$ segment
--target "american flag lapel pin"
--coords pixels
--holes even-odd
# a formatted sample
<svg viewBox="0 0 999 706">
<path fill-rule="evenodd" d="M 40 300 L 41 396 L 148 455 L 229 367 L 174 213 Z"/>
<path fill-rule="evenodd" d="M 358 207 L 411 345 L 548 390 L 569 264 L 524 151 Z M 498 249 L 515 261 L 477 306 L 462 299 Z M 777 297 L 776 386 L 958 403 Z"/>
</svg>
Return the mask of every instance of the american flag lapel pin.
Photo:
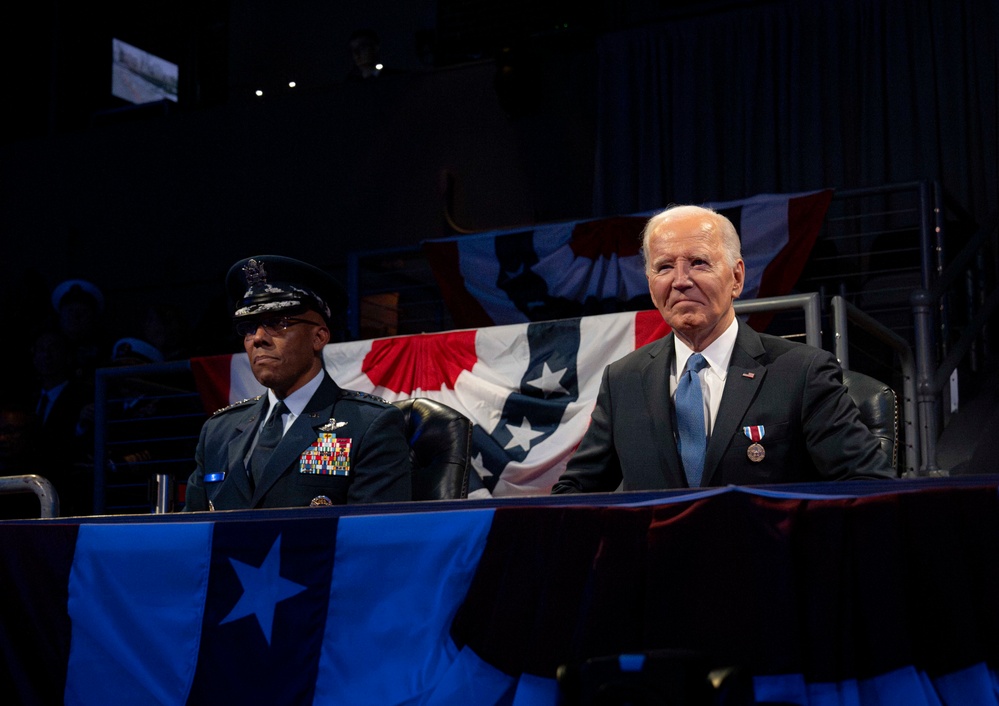
<svg viewBox="0 0 999 706">
<path fill-rule="evenodd" d="M 746 372 L 742 373 L 742 376 L 749 379 L 753 379 L 755 377 L 755 373 L 749 372 Z"/>
</svg>

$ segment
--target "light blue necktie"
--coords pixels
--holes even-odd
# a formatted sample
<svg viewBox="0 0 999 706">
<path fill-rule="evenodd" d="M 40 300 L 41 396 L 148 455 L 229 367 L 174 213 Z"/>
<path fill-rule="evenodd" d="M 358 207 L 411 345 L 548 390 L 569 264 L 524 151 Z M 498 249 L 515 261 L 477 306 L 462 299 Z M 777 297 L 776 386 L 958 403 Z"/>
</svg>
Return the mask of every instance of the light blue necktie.
<svg viewBox="0 0 999 706">
<path fill-rule="evenodd" d="M 707 366 L 707 362 L 700 353 L 694 353 L 688 358 L 686 370 L 679 380 L 675 396 L 675 406 L 679 440 L 678 445 L 689 487 L 699 487 L 702 479 L 706 446 L 705 422 L 702 391 L 698 372 Z"/>
</svg>

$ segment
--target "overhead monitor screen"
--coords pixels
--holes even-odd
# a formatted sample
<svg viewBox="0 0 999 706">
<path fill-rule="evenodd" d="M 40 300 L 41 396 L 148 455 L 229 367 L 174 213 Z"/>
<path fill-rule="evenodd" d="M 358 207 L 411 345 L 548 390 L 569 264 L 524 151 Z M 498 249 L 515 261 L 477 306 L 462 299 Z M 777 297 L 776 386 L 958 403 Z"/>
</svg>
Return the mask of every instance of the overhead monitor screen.
<svg viewBox="0 0 999 706">
<path fill-rule="evenodd" d="M 140 104 L 166 100 L 177 102 L 179 66 L 115 38 L 113 40 L 112 92 L 114 96 L 134 104 Z"/>
</svg>

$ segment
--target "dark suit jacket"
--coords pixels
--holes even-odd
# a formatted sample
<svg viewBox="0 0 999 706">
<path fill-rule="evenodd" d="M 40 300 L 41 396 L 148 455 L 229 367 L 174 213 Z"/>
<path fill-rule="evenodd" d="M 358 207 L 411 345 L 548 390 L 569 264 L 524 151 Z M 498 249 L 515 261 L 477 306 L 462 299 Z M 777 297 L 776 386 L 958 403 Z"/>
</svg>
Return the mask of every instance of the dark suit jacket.
<svg viewBox="0 0 999 706">
<path fill-rule="evenodd" d="M 39 473 L 53 483 L 60 500 L 60 515 L 65 517 L 91 514 L 93 503 L 93 473 L 84 469 L 88 462 L 92 461 L 93 447 L 92 422 L 81 420 L 81 414 L 85 407 L 93 402 L 93 392 L 90 386 L 74 379 L 69 381 L 52 405 L 47 418 L 40 421 L 39 436 L 40 449 L 59 449 L 58 454 L 39 452 L 34 472 Z"/>
<path fill-rule="evenodd" d="M 739 321 L 738 332 L 718 413 L 706 452 L 703 486 L 767 484 L 867 477 L 890 478 L 896 477 L 874 436 L 861 421 L 858 410 L 842 384 L 842 370 L 831 354 L 818 348 L 759 333 Z M 631 353 L 606 367 L 588 430 L 552 493 L 605 492 L 617 489 L 644 490 L 688 487 L 676 446 L 669 378 L 674 346 L 672 334 Z M 746 456 L 751 440 L 744 434 L 744 426 L 764 425 L 765 459 L 756 463 Z"/>
<path fill-rule="evenodd" d="M 411 501 L 411 464 L 402 411 L 372 395 L 342 389 L 326 374 L 321 385 L 275 449 L 257 485 L 253 490 L 243 462 L 268 403 L 265 396 L 233 405 L 215 413 L 203 426 L 196 453 L 197 467 L 187 483 L 185 510 L 232 509 L 309 506 L 313 499 L 324 495 L 334 504 Z M 333 433 L 339 441 L 350 439 L 349 469 L 346 475 L 308 472 L 310 463 L 301 461 L 303 453 L 316 446 L 324 435 L 327 443 Z M 319 428 L 332 422 L 343 424 L 325 431 Z"/>
</svg>

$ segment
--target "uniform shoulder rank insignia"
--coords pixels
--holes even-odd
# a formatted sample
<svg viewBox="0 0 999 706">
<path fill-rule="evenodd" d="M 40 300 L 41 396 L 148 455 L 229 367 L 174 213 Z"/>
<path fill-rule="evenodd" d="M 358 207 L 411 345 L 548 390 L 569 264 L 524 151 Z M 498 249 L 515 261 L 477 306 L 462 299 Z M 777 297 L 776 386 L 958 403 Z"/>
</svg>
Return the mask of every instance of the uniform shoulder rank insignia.
<svg viewBox="0 0 999 706">
<path fill-rule="evenodd" d="M 345 391 L 346 395 L 360 400 L 384 404 L 388 404 L 387 400 L 374 394 L 358 391 Z"/>
<path fill-rule="evenodd" d="M 247 404 L 256 402 L 261 399 L 262 395 L 259 395 L 255 397 L 244 399 L 217 410 L 211 416 L 213 417 L 221 414 L 233 409 L 243 406 Z"/>
</svg>

